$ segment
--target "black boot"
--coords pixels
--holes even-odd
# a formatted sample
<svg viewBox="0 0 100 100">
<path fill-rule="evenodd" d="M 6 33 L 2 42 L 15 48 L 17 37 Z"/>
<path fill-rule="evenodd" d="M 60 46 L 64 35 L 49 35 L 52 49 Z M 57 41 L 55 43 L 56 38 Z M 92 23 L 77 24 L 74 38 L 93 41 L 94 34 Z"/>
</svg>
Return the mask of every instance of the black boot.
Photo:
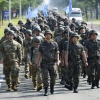
<svg viewBox="0 0 100 100">
<path fill-rule="evenodd" d="M 73 85 L 74 84 L 70 83 L 69 91 L 70 89 L 72 92 L 73 88 Z"/>
<path fill-rule="evenodd" d="M 99 80 L 95 80 L 95 85 L 98 89 L 99 87 Z"/>
<path fill-rule="evenodd" d="M 74 93 L 78 93 L 77 88 L 77 86 L 74 86 Z"/>
<path fill-rule="evenodd" d="M 60 84 L 64 85 L 64 81 L 62 76 L 62 78 Z"/>
<path fill-rule="evenodd" d="M 92 84 L 91 89 L 94 89 L 95 85 L 95 82 L 93 80 Z"/>
<path fill-rule="evenodd" d="M 47 94 L 48 90 L 48 87 L 45 87 L 44 90 L 44 96 L 45 96 L 49 95 Z"/>
<path fill-rule="evenodd" d="M 53 94 L 54 92 L 54 86 L 51 85 L 50 88 L 50 93 Z"/>
<path fill-rule="evenodd" d="M 89 77 L 88 76 L 87 83 L 89 83 L 90 86 L 91 84 L 91 82 Z"/>
<path fill-rule="evenodd" d="M 84 79 L 86 76 L 86 71 L 84 71 L 83 76 Z"/>
<path fill-rule="evenodd" d="M 65 85 L 65 89 L 66 87 L 69 91 L 70 90 L 70 86 L 68 80 Z"/>
</svg>

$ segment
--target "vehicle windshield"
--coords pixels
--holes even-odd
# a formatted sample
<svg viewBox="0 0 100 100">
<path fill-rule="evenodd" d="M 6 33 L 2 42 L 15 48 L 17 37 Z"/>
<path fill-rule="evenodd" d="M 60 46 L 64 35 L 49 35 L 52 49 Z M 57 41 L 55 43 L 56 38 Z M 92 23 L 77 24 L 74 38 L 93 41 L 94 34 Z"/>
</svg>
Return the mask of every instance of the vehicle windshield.
<svg viewBox="0 0 100 100">
<path fill-rule="evenodd" d="M 78 12 L 72 12 L 70 15 L 70 17 L 82 17 L 82 13 Z"/>
</svg>

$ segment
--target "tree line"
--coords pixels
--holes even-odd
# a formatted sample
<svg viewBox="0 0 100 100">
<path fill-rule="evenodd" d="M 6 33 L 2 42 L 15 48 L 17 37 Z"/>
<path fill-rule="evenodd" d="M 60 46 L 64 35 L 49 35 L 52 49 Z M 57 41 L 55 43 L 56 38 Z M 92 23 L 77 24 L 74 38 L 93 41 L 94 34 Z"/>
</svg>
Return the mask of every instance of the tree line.
<svg viewBox="0 0 100 100">
<path fill-rule="evenodd" d="M 74 7 L 78 7 L 82 9 L 82 11 L 84 11 L 86 15 L 86 17 L 88 17 L 87 12 L 87 11 L 92 9 L 92 8 L 96 9 L 96 19 L 98 19 L 98 7 L 100 4 L 100 0 L 72 0 L 73 6 Z M 69 0 L 57 0 L 53 1 L 55 0 L 50 0 L 50 4 L 54 6 L 61 7 L 65 7 L 69 4 Z"/>
</svg>

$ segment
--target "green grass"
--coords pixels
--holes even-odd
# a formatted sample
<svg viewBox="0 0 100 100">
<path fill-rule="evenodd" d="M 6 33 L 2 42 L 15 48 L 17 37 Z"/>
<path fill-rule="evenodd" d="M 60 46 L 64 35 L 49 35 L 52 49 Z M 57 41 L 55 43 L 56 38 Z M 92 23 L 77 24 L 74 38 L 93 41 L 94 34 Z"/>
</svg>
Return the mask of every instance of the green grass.
<svg viewBox="0 0 100 100">
<path fill-rule="evenodd" d="M 7 27 L 7 26 L 9 22 L 10 21 L 7 20 L 3 21 L 3 25 L 0 24 L 0 37 L 1 39 L 4 35 L 4 28 Z M 17 24 L 20 19 L 21 18 L 15 18 L 17 19 L 12 19 L 11 22 L 15 25 L 19 25 Z M 24 22 L 26 22 L 26 20 L 24 16 L 22 20 Z"/>
<path fill-rule="evenodd" d="M 4 28 L 2 27 L 0 27 L 0 37 L 1 39 L 4 35 Z"/>
</svg>

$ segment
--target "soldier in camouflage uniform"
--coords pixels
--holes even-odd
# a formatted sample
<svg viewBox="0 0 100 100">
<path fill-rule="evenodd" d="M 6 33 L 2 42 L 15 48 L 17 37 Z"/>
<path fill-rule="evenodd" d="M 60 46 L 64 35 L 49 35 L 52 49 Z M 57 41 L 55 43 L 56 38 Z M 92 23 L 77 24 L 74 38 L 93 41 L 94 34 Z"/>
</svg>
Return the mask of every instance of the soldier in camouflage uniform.
<svg viewBox="0 0 100 100">
<path fill-rule="evenodd" d="M 17 86 L 16 88 L 18 76 L 19 70 L 19 64 L 20 64 L 22 59 L 21 52 L 21 45 L 17 42 L 14 40 L 13 41 L 14 36 L 14 32 L 13 31 L 9 31 L 8 34 L 8 40 L 4 41 L 0 46 L 0 51 L 2 52 L 3 56 L 3 64 L 5 77 L 6 83 L 8 86 L 8 87 L 7 91 L 11 91 L 12 88 L 15 92 L 17 90 Z"/>
<path fill-rule="evenodd" d="M 34 86 L 33 90 L 41 91 L 39 90 L 41 90 L 43 85 L 42 82 L 41 68 L 39 68 L 37 67 L 37 63 L 39 51 L 39 46 L 42 40 L 43 39 L 39 36 L 37 36 L 33 38 L 33 42 L 34 46 L 31 47 L 30 57 L 28 58 L 31 58 L 31 61 L 29 61 L 30 65 L 32 65 L 32 70 L 31 68 L 32 72 L 32 81 Z"/>
<path fill-rule="evenodd" d="M 91 89 L 94 89 L 95 85 L 98 89 L 99 88 L 99 84 L 100 74 L 100 40 L 97 39 L 97 37 L 98 33 L 94 30 L 91 30 L 90 33 L 90 39 L 87 41 L 86 46 L 88 58 L 88 62 L 89 66 L 88 65 L 87 73 L 89 77 L 89 81 L 93 83 L 92 84 Z"/>
<path fill-rule="evenodd" d="M 71 37 L 72 41 L 73 42 L 69 42 L 69 46 L 68 48 L 66 44 L 65 53 L 65 64 L 67 68 L 68 66 L 67 76 L 68 74 L 68 79 L 70 86 L 69 85 L 69 90 L 72 90 L 74 86 L 74 93 L 78 93 L 77 89 L 79 82 L 80 69 L 81 63 L 81 59 L 82 61 L 81 56 L 83 57 L 83 61 L 84 61 L 86 67 L 88 65 L 86 56 L 83 46 L 80 44 L 78 42 L 79 37 L 77 33 L 74 33 L 74 35 L 73 33 Z"/>
<path fill-rule="evenodd" d="M 49 83 L 48 82 L 48 73 L 49 71 L 50 79 L 50 91 L 52 95 L 54 92 L 54 88 L 56 76 L 55 63 L 56 62 L 58 66 L 59 61 L 59 57 L 58 46 L 56 42 L 52 40 L 51 41 L 52 36 L 52 32 L 49 30 L 47 30 L 44 35 L 45 35 L 46 40 L 41 43 L 39 49 L 39 53 L 40 51 L 38 58 L 38 67 L 40 67 L 40 59 L 42 58 L 41 66 L 42 72 L 43 81 L 45 93 L 44 92 L 44 96 L 47 96 L 48 94 L 47 95 Z"/>
<path fill-rule="evenodd" d="M 29 64 L 28 59 L 29 51 L 32 45 L 32 39 L 33 41 L 32 32 L 31 30 L 26 30 L 26 38 L 23 43 L 24 49 L 24 55 L 25 69 L 25 78 L 28 79 L 28 76 L 30 76 L 31 79 L 31 66 Z M 30 74 L 29 73 L 30 70 Z M 28 74 L 29 74 L 29 75 L 28 75 Z"/>
<path fill-rule="evenodd" d="M 59 49 L 60 47 L 60 42 L 63 38 L 63 36 L 64 28 L 62 27 L 60 27 L 58 33 L 59 31 L 59 36 L 58 36 L 53 39 L 57 42 Z M 58 67 L 59 78 L 61 79 L 62 77 L 62 67 L 61 63 Z M 60 57 L 59 55 L 61 61 L 61 51 L 60 53 Z M 62 84 L 62 80 L 63 81 L 62 79 L 60 83 Z"/>
<path fill-rule="evenodd" d="M 12 26 L 10 29 L 14 31 L 14 40 L 21 44 L 21 50 L 23 51 L 23 40 L 22 35 L 18 34 L 18 28 L 16 26 Z M 18 84 L 20 84 L 20 80 L 18 76 Z M 23 57 L 23 52 L 22 54 Z"/>
<path fill-rule="evenodd" d="M 19 28 L 20 26 L 19 31 L 23 33 L 24 33 L 25 36 L 26 29 L 27 28 L 23 27 L 23 23 L 20 19 L 18 22 Z"/>
<path fill-rule="evenodd" d="M 8 23 L 8 28 L 12 29 L 10 28 L 14 25 L 12 23 Z"/>
<path fill-rule="evenodd" d="M 3 43 L 6 39 L 7 41 L 8 35 L 8 31 L 9 33 L 10 27 L 9 29 L 8 27 L 4 29 L 4 36 L 1 38 L 0 43 Z"/>
</svg>

